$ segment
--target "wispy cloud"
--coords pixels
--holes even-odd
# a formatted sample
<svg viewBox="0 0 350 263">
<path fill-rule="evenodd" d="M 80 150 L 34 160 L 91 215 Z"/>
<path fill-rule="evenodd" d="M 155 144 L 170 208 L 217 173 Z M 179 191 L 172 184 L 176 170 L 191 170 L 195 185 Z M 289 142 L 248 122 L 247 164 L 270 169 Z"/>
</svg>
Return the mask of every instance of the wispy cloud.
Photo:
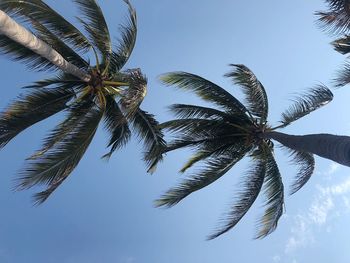
<svg viewBox="0 0 350 263">
<path fill-rule="evenodd" d="M 345 210 L 343 208 L 342 211 L 350 210 L 350 199 L 345 195 L 350 193 L 350 178 L 340 183 L 330 186 L 325 186 L 317 185 L 317 193 L 314 197 L 309 208 L 303 213 L 301 213 L 293 217 L 293 225 L 291 229 L 291 234 L 286 243 L 285 248 L 285 254 L 291 254 L 300 248 L 305 247 L 315 242 L 314 232 L 317 227 L 324 227 L 333 218 L 340 214 L 339 210 L 340 206 L 344 206 Z M 338 172 L 340 168 L 340 165 L 333 163 L 326 172 L 322 173 L 324 175 L 332 175 Z M 344 202 L 335 202 L 335 198 L 339 198 Z M 331 226 L 326 226 L 327 231 L 331 231 Z"/>
</svg>

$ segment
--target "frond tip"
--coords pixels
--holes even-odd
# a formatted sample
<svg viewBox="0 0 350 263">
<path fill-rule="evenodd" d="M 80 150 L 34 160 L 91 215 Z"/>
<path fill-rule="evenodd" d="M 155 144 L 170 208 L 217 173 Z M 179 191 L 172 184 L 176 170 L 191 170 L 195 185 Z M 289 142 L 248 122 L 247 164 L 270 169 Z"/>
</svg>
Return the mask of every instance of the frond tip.
<svg viewBox="0 0 350 263">
<path fill-rule="evenodd" d="M 288 109 L 282 114 L 282 118 L 281 123 L 283 124 L 279 127 L 286 127 L 291 123 L 301 118 L 319 108 L 329 103 L 333 98 L 333 94 L 326 86 L 322 85 L 318 85 L 307 93 L 306 93 L 295 99 L 295 103 Z"/>
</svg>

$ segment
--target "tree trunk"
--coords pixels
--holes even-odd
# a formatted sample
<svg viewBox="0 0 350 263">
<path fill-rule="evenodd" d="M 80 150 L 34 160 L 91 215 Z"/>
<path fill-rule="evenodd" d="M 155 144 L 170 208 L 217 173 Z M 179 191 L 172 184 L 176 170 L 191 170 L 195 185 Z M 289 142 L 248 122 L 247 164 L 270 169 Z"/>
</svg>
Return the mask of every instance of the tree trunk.
<svg viewBox="0 0 350 263">
<path fill-rule="evenodd" d="M 79 68 L 65 60 L 59 53 L 50 46 L 43 41 L 39 39 L 26 29 L 20 25 L 5 13 L 0 10 L 0 34 L 4 34 L 9 38 L 45 58 L 64 72 L 73 75 L 82 80 L 88 82 L 91 77 L 85 72 L 79 69 Z"/>
<path fill-rule="evenodd" d="M 321 134 L 299 135 L 295 136 L 273 131 L 271 132 L 267 132 L 262 136 L 267 139 L 272 139 L 277 141 L 283 145 L 294 150 L 299 151 L 307 152 L 315 154 L 321 157 L 329 159 L 346 166 L 350 166 L 350 136 L 341 136 L 329 134 Z"/>
</svg>

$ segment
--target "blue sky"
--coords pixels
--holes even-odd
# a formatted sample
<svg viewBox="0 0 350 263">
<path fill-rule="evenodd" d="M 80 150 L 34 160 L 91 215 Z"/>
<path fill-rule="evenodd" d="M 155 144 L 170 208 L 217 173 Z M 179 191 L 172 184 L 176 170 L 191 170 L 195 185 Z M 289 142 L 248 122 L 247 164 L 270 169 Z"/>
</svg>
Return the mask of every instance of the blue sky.
<svg viewBox="0 0 350 263">
<path fill-rule="evenodd" d="M 316 172 L 307 185 L 295 195 L 286 197 L 286 210 L 275 233 L 262 240 L 253 240 L 257 220 L 263 211 L 263 199 L 259 199 L 242 221 L 230 232 L 212 241 L 205 241 L 206 236 L 215 228 L 234 196 L 237 184 L 250 162 L 242 161 L 223 178 L 205 189 L 190 196 L 172 209 L 156 209 L 151 202 L 184 176 L 176 173 L 189 156 L 189 152 L 170 153 L 154 175 L 147 175 L 141 159 L 142 148 L 136 138 L 107 163 L 99 158 L 105 153 L 107 135 L 100 129 L 88 151 L 76 170 L 45 204 L 33 208 L 30 197 L 37 189 L 15 193 L 11 190 L 16 173 L 22 166 L 26 157 L 39 147 L 43 136 L 59 120 L 59 116 L 28 129 L 0 151 L 1 172 L 0 183 L 1 216 L 0 225 L 0 262 L 13 263 L 29 262 L 44 263 L 95 263 L 102 262 L 125 263 L 262 262 L 298 263 L 303 262 L 350 262 L 348 246 L 350 211 L 350 186 L 349 169 L 320 158 L 316 159 Z M 202 103 L 193 95 L 162 86 L 157 78 L 161 73 L 178 70 L 196 73 L 224 87 L 240 98 L 240 92 L 222 75 L 228 71 L 228 63 L 245 64 L 253 70 L 265 87 L 269 96 L 271 121 L 276 125 L 282 111 L 289 105 L 293 96 L 320 82 L 332 86 L 331 81 L 346 59 L 334 51 L 329 44 L 332 38 L 317 27 L 313 13 L 324 8 L 323 1 L 232 1 L 228 0 L 210 1 L 189 0 L 183 1 L 156 0 L 151 1 L 134 0 L 133 4 L 137 10 L 139 26 L 138 41 L 127 68 L 140 67 L 149 79 L 149 92 L 141 108 L 155 114 L 161 122 L 171 118 L 165 106 L 174 103 Z M 347 116 L 350 91 L 345 87 L 334 91 L 336 97 L 332 103 L 288 127 L 285 132 L 293 134 L 321 133 L 350 134 L 350 121 Z M 20 87 L 48 75 L 30 71 L 0 55 L 0 66 L 2 81 L 2 94 L 0 98 L 0 107 L 3 108 L 22 91 Z M 117 36 L 118 25 L 127 14 L 122 1 L 101 1 L 111 31 Z M 287 189 L 296 171 L 284 152 L 278 149 L 276 156 Z M 76 14 L 71 1 L 50 1 L 56 9 L 70 17 Z"/>
</svg>

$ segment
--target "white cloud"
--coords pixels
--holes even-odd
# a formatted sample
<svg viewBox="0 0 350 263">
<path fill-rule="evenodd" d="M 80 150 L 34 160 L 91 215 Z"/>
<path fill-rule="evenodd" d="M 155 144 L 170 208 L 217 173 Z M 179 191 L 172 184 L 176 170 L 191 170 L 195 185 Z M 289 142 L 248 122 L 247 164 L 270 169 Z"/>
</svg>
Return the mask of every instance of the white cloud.
<svg viewBox="0 0 350 263">
<path fill-rule="evenodd" d="M 277 262 L 275 263 L 280 262 L 281 258 L 279 255 L 275 255 L 273 258 L 273 262 Z"/>
<path fill-rule="evenodd" d="M 293 225 L 291 229 L 291 234 L 286 243 L 285 248 L 285 254 L 290 254 L 294 252 L 299 248 L 305 247 L 315 242 L 314 233 L 315 228 L 324 227 L 328 233 L 332 230 L 331 226 L 327 225 L 331 219 L 336 217 L 345 212 L 350 211 L 350 199 L 347 195 L 350 191 L 350 178 L 341 183 L 330 186 L 317 186 L 318 193 L 313 199 L 312 203 L 307 211 L 293 217 Z M 339 171 L 340 165 L 332 163 L 328 170 L 322 174 L 324 175 L 332 175 Z M 342 202 L 338 202 L 339 198 Z"/>
</svg>

